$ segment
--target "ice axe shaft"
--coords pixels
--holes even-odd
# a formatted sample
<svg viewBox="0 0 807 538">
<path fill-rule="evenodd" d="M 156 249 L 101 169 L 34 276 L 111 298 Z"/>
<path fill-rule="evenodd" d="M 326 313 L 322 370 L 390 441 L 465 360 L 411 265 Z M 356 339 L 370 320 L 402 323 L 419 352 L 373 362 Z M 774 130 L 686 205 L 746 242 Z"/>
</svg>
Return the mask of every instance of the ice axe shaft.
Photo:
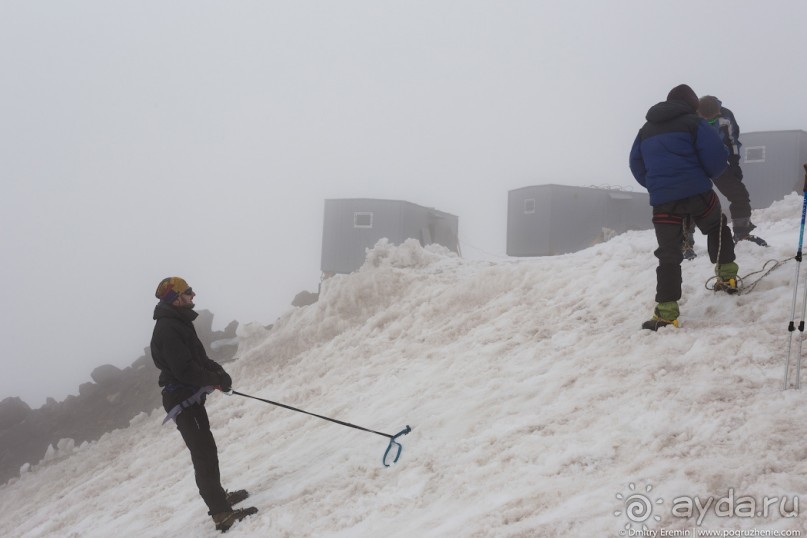
<svg viewBox="0 0 807 538">
<path fill-rule="evenodd" d="M 367 432 L 372 433 L 388 438 L 390 441 L 382 459 L 383 465 L 388 467 L 387 458 L 393 447 L 397 448 L 393 462 L 397 462 L 402 450 L 401 444 L 397 442 L 397 438 L 408 433 L 412 430 L 408 425 L 398 433 L 394 435 L 389 434 L 370 429 L 343 421 L 317 414 L 281 403 L 239 392 L 231 389 L 227 394 L 237 395 L 257 400 L 262 402 L 305 414 L 345 426 Z"/>
</svg>

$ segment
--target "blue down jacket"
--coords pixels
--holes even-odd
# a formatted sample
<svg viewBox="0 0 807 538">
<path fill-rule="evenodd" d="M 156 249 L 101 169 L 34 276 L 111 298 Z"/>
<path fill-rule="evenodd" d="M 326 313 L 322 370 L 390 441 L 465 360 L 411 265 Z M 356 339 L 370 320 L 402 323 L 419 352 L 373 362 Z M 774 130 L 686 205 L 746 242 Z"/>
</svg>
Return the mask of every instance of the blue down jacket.
<svg viewBox="0 0 807 538">
<path fill-rule="evenodd" d="M 696 195 L 712 189 L 711 179 L 719 176 L 727 166 L 727 151 L 717 131 L 697 115 L 690 105 L 682 101 L 673 100 L 659 103 L 650 108 L 646 116 L 647 122 L 639 131 L 631 149 L 629 162 L 630 168 L 637 182 L 648 190 L 651 205 L 655 206 Z"/>
</svg>

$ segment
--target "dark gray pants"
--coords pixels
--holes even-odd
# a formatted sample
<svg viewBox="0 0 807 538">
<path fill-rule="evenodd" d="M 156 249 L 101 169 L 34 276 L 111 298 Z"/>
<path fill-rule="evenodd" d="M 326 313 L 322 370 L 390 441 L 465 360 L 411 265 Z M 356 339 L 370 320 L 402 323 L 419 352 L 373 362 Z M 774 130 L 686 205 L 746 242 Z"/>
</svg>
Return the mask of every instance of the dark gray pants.
<svg viewBox="0 0 807 538">
<path fill-rule="evenodd" d="M 733 222 L 741 219 L 741 227 L 744 223 L 746 227 L 749 221 L 742 222 L 742 219 L 750 219 L 751 215 L 750 197 L 747 189 L 743 183 L 741 178 L 736 176 L 730 165 L 719 177 L 714 179 L 713 183 L 720 193 L 724 195 L 729 202 L 729 211 Z"/>
<path fill-rule="evenodd" d="M 712 263 L 727 263 L 735 261 L 734 244 L 731 232 L 721 211 L 720 202 L 714 191 L 710 190 L 701 194 L 653 207 L 653 222 L 659 248 L 653 253 L 658 257 L 656 303 L 678 301 L 681 297 L 681 264 L 683 257 L 681 246 L 684 239 L 684 220 L 689 217 L 702 233 L 707 236 L 707 248 Z"/>
<path fill-rule="evenodd" d="M 210 428 L 208 416 L 204 405 L 196 404 L 182 410 L 175 418 L 177 428 L 181 434 L 190 452 L 194 470 L 196 483 L 200 494 L 209 509 L 210 515 L 231 510 L 226 500 L 226 494 L 221 484 L 217 447 Z"/>
</svg>

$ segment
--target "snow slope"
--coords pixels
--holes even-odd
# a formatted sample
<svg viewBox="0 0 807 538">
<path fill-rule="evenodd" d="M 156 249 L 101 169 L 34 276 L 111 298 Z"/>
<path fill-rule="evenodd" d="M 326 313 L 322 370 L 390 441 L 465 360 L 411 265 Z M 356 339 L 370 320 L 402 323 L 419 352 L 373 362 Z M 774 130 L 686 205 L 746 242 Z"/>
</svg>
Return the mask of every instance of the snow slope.
<svg viewBox="0 0 807 538">
<path fill-rule="evenodd" d="M 713 273 L 702 236 L 697 236 L 698 259 L 684 263 L 683 327 L 653 333 L 638 329 L 654 307 L 655 267 L 653 231 L 631 232 L 581 252 L 562 256 L 492 262 L 466 261 L 435 247 L 376 245 L 362 271 L 324 282 L 319 303 L 287 313 L 270 330 L 243 324 L 237 361 L 229 367 L 237 390 L 393 435 L 409 424 L 400 461 L 387 469 L 380 464 L 388 439 L 242 397 L 214 393 L 207 403 L 219 448 L 225 488 L 248 488 L 260 513 L 232 527 L 231 536 L 327 537 L 401 536 L 587 537 L 635 535 L 640 529 L 688 532 L 722 529 L 807 533 L 805 518 L 793 505 L 807 490 L 805 391 L 782 390 L 802 198 L 795 194 L 753 215 L 770 249 L 744 242 L 737 246 L 739 269 L 749 287 L 770 259 L 783 262 L 745 295 L 716 295 L 703 286 Z M 0 490 L 1 536 L 217 536 L 195 487 L 188 453 L 173 425 L 160 426 L 164 411 L 156 410 L 93 443 L 75 447 L 68 441 Z M 683 517 L 696 498 L 711 509 Z M 204 305 L 203 283 L 196 303 Z"/>
</svg>

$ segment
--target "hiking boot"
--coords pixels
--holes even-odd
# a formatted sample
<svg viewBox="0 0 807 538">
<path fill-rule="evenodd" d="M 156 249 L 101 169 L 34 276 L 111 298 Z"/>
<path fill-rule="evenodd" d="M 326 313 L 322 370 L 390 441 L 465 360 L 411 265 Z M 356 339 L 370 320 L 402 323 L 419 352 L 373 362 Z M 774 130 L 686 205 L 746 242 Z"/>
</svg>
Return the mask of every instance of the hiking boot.
<svg viewBox="0 0 807 538">
<path fill-rule="evenodd" d="M 660 328 L 666 326 L 671 325 L 677 328 L 679 327 L 679 323 L 677 319 L 675 320 L 665 320 L 654 317 L 650 320 L 646 321 L 642 323 L 642 329 L 656 331 Z"/>
<path fill-rule="evenodd" d="M 679 313 L 679 308 L 676 300 L 668 302 L 658 303 L 654 310 L 654 314 L 650 320 L 646 321 L 642 324 L 642 329 L 656 331 L 660 328 L 665 326 L 672 325 L 675 327 L 679 327 L 678 319 Z"/>
<path fill-rule="evenodd" d="M 243 501 L 250 496 L 246 490 L 242 489 L 231 492 L 229 491 L 226 492 L 226 500 L 229 505 L 233 506 Z"/>
<path fill-rule="evenodd" d="M 750 219 L 735 219 L 733 223 L 733 237 L 735 244 L 742 240 L 747 239 L 751 233 L 756 227 L 753 223 L 750 222 Z"/>
<path fill-rule="evenodd" d="M 719 291 L 723 291 L 729 294 L 737 294 L 739 291 L 736 278 L 732 277 L 724 280 L 718 277 L 714 285 L 713 289 L 715 292 Z"/>
<path fill-rule="evenodd" d="M 739 292 L 737 275 L 739 268 L 735 262 L 727 262 L 729 263 L 718 264 L 716 268 L 716 281 L 713 288 L 714 291 L 723 291 L 729 294 L 735 294 Z"/>
<path fill-rule="evenodd" d="M 763 239 L 759 237 L 754 235 L 748 234 L 741 240 L 744 240 L 752 242 L 760 246 L 767 247 L 769 247 L 768 246 L 767 242 Z"/>
<path fill-rule="evenodd" d="M 212 515 L 216 530 L 223 532 L 225 532 L 231 528 L 234 523 L 240 521 L 246 517 L 257 513 L 258 509 L 254 507 L 239 509 L 222 512 Z"/>
</svg>

